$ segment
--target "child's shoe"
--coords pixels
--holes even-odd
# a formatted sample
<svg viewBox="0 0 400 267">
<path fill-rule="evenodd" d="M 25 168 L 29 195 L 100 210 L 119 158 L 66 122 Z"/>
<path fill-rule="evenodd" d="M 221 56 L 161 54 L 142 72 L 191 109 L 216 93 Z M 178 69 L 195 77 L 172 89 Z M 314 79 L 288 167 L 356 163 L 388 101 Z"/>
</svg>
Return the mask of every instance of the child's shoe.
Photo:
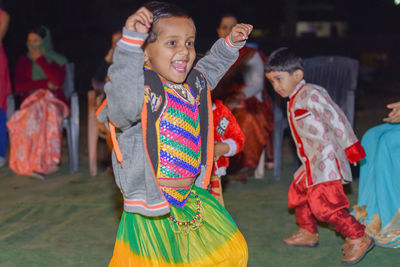
<svg viewBox="0 0 400 267">
<path fill-rule="evenodd" d="M 289 237 L 282 240 L 286 245 L 300 247 L 314 247 L 318 246 L 318 233 L 311 233 L 306 230 L 302 228 L 300 228 Z"/>
<path fill-rule="evenodd" d="M 365 235 L 361 237 L 356 239 L 352 239 L 346 238 L 346 242 L 345 243 L 342 247 L 343 256 L 342 263 L 345 265 L 352 265 L 358 263 L 366 254 L 369 251 L 373 248 L 375 244 L 373 239 L 368 236 L 369 235 L 363 234 Z"/>
</svg>

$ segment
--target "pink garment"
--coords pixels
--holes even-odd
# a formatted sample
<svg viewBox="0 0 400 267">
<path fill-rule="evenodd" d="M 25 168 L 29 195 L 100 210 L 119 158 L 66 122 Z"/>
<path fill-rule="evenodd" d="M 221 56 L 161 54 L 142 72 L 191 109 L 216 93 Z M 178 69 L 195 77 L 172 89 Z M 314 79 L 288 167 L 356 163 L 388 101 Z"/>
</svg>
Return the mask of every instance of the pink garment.
<svg viewBox="0 0 400 267">
<path fill-rule="evenodd" d="M 52 171 L 61 161 L 62 120 L 69 115 L 69 108 L 64 102 L 56 98 L 49 90 L 40 89 L 24 100 L 20 108 L 10 119 L 7 123 L 10 136 L 10 148 L 9 167 L 16 173 L 20 175 L 30 175 L 34 172 L 44 174 Z"/>
<path fill-rule="evenodd" d="M 7 58 L 5 53 L 4 48 L 2 43 L 0 43 L 0 109 L 7 110 L 7 97 L 11 92 L 11 85 Z M 1 22 L 1 17 L 3 14 L 3 10 L 0 9 L 0 24 Z M 0 26 L 1 28 L 1 23 Z"/>
</svg>

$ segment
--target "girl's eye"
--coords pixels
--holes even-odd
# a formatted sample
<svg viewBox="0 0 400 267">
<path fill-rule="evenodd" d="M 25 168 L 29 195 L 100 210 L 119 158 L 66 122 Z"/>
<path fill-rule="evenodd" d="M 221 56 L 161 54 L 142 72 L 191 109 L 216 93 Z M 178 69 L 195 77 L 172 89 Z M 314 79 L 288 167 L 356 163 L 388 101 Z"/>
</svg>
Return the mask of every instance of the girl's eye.
<svg viewBox="0 0 400 267">
<path fill-rule="evenodd" d="M 186 42 L 186 45 L 189 46 L 193 46 L 194 44 L 194 42 L 190 41 Z"/>
<path fill-rule="evenodd" d="M 168 41 L 168 45 L 175 45 L 176 43 L 176 41 Z"/>
</svg>

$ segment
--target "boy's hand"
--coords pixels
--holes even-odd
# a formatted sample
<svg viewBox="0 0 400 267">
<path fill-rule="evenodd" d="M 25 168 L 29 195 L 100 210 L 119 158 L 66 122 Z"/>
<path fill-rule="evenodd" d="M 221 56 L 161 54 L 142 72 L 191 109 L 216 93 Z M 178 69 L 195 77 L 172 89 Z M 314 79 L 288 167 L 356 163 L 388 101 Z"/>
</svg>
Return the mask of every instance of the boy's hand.
<svg viewBox="0 0 400 267">
<path fill-rule="evenodd" d="M 388 103 L 387 108 L 393 109 L 392 110 L 388 115 L 388 117 L 384 118 L 383 121 L 390 123 L 399 123 L 400 121 L 400 102 L 396 102 L 396 103 L 389 104 Z"/>
<path fill-rule="evenodd" d="M 153 15 L 151 11 L 150 11 L 145 7 L 141 7 L 132 15 L 127 19 L 125 24 L 125 28 L 129 30 L 141 33 L 148 33 L 151 27 L 153 20 Z"/>
<path fill-rule="evenodd" d="M 214 141 L 214 161 L 217 161 L 220 157 L 229 152 L 230 148 L 228 144 L 221 142 Z"/>
<path fill-rule="evenodd" d="M 253 29 L 253 26 L 249 24 L 239 23 L 241 24 L 237 24 L 232 28 L 231 35 L 231 41 L 234 42 L 241 42 L 248 39 L 248 37 Z"/>
</svg>

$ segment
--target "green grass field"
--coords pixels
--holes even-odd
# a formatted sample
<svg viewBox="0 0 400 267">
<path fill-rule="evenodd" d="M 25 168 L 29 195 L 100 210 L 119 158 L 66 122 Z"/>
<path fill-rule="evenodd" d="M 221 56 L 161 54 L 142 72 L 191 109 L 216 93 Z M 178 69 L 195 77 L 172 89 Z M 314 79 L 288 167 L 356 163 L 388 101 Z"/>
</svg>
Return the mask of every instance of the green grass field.
<svg viewBox="0 0 400 267">
<path fill-rule="evenodd" d="M 90 177 L 86 166 L 81 166 L 82 172 L 70 176 L 65 168 L 43 181 L 14 175 L 8 170 L 1 169 L 0 192 L 0 266 L 106 266 L 112 254 L 113 246 L 121 212 L 121 198 L 110 173 L 102 172 L 96 177 Z M 249 266 L 340 266 L 342 238 L 333 231 L 324 226 L 320 226 L 320 246 L 314 249 L 286 247 L 280 240 L 296 230 L 295 217 L 287 208 L 287 190 L 290 182 L 289 178 L 293 168 L 291 163 L 287 161 L 284 165 L 283 179 L 277 182 L 273 180 L 269 171 L 263 180 L 251 180 L 246 184 L 234 183 L 229 186 L 224 194 L 227 208 L 239 226 L 247 241 L 249 249 Z M 395 266 L 400 260 L 399 250 L 376 247 L 358 266 Z M 355 204 L 357 183 L 353 183 L 350 189 L 354 192 L 348 195 L 352 204 Z"/>
<path fill-rule="evenodd" d="M 59 266 L 107 266 L 111 257 L 122 206 L 120 194 L 115 185 L 112 174 L 100 167 L 98 176 L 90 177 L 88 167 L 85 137 L 86 133 L 83 128 L 81 138 L 81 162 L 79 174 L 69 174 L 65 157 L 59 172 L 48 177 L 44 181 L 15 175 L 6 167 L 0 168 L 0 266 L 10 267 Z M 294 169 L 290 156 L 286 148 L 281 181 L 273 181 L 271 171 L 268 171 L 262 180 L 251 179 L 247 184 L 231 183 L 224 194 L 226 206 L 246 238 L 249 249 L 249 267 L 270 266 L 284 267 L 293 266 L 303 267 L 318 266 L 341 266 L 341 247 L 344 239 L 326 226 L 320 226 L 320 246 L 314 249 L 286 247 L 281 240 L 296 230 L 295 217 L 287 208 L 287 192 Z M 370 127 L 377 124 L 386 113 L 383 103 L 388 103 L 389 99 L 377 99 L 372 96 L 371 101 L 380 107 L 357 111 L 356 132 L 359 137 Z M 375 247 L 358 266 L 400 266 L 400 250 Z M 346 189 L 352 205 L 356 204 L 357 192 L 357 180 Z"/>
</svg>

